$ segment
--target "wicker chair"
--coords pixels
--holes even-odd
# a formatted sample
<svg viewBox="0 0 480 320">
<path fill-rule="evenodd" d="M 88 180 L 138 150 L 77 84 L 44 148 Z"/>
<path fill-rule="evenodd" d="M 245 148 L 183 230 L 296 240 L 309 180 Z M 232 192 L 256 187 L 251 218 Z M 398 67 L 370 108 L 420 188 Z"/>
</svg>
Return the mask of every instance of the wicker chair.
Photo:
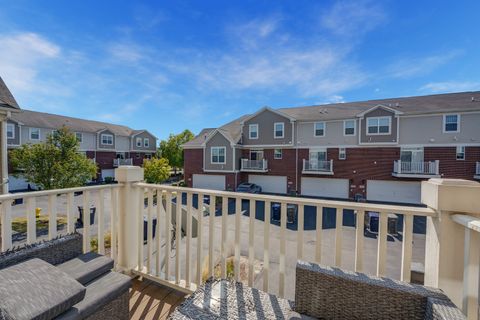
<svg viewBox="0 0 480 320">
<path fill-rule="evenodd" d="M 289 301 L 230 280 L 218 280 L 210 279 L 174 311 L 169 319 L 309 319 L 313 318 L 328 319 L 422 319 L 429 320 L 466 319 L 459 309 L 440 290 L 407 283 L 386 278 L 371 277 L 361 273 L 349 272 L 340 269 L 299 261 L 296 268 L 296 288 L 295 302 Z"/>
<path fill-rule="evenodd" d="M 71 307 L 56 313 L 55 319 L 129 319 L 129 289 L 131 285 L 130 277 L 111 271 L 113 267 L 113 259 L 93 253 L 82 254 L 83 236 L 77 232 L 48 241 L 41 242 L 33 245 L 29 245 L 9 251 L 0 254 L 0 271 L 8 276 L 10 270 L 18 272 L 22 265 L 28 263 L 33 265 L 36 263 L 42 267 L 49 264 L 52 271 L 59 271 L 82 288 L 84 292 L 80 298 Z M 14 288 L 19 292 L 18 299 L 13 301 L 24 308 L 37 308 L 29 301 L 25 301 L 21 293 L 27 291 L 37 291 L 46 298 L 49 294 L 47 288 L 40 288 L 25 281 L 19 288 Z M 0 294 L 8 294 L 16 283 L 9 282 L 4 291 L 0 287 Z M 0 301 L 0 319 L 2 319 L 2 312 L 5 302 Z M 43 308 L 49 307 L 50 303 L 45 300 Z M 45 278 L 49 276 L 48 271 L 39 277 Z M 51 301 L 53 309 L 57 301 Z M 50 282 L 56 283 L 54 277 Z M 53 290 L 57 290 L 53 284 Z"/>
</svg>

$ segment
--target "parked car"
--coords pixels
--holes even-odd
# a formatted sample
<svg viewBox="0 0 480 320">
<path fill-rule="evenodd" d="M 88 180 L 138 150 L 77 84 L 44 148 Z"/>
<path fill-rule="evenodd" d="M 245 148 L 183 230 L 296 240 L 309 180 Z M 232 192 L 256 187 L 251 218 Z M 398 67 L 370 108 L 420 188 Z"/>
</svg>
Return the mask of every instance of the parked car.
<svg viewBox="0 0 480 320">
<path fill-rule="evenodd" d="M 237 188 L 236 192 L 254 193 L 261 193 L 262 189 L 261 187 L 255 184 L 251 183 L 241 183 Z"/>
<path fill-rule="evenodd" d="M 298 206 L 294 204 L 287 204 L 287 223 L 294 223 L 296 219 L 297 215 Z M 276 221 L 280 221 L 281 219 L 281 204 L 279 203 L 273 202 L 271 205 L 271 220 Z"/>
<path fill-rule="evenodd" d="M 377 234 L 379 231 L 379 213 L 377 212 L 370 212 L 370 211 L 365 214 L 364 227 L 364 233 L 368 231 Z M 387 223 L 387 233 L 392 235 L 396 235 L 398 234 L 398 230 L 397 226 L 398 222 L 398 216 L 394 214 L 388 214 Z"/>
</svg>

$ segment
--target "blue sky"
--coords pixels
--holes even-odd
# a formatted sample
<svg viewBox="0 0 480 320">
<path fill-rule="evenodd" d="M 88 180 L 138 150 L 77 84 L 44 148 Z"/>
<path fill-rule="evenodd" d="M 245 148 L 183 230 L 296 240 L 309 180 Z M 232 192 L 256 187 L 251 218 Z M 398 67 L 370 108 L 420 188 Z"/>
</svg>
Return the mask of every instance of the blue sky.
<svg viewBox="0 0 480 320">
<path fill-rule="evenodd" d="M 480 25 L 478 21 L 480 1 L 240 1 L 159 1 L 126 3 L 122 1 L 0 1 L 0 73 L 23 108 L 123 124 L 136 128 L 145 128 L 161 138 L 188 128 L 197 134 L 201 128 L 219 126 L 243 114 L 253 112 L 263 106 L 280 107 L 470 90 L 480 90 Z"/>
</svg>

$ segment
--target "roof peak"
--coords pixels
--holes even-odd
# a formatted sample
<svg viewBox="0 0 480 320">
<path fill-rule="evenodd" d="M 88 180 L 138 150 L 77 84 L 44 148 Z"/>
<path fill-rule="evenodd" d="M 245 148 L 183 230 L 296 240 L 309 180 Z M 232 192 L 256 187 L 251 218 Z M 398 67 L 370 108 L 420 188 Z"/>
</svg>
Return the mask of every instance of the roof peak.
<svg viewBox="0 0 480 320">
<path fill-rule="evenodd" d="M 0 75 L 0 105 L 5 105 L 8 107 L 15 109 L 20 109 L 20 108 L 14 97 L 8 88 L 3 80 Z"/>
</svg>

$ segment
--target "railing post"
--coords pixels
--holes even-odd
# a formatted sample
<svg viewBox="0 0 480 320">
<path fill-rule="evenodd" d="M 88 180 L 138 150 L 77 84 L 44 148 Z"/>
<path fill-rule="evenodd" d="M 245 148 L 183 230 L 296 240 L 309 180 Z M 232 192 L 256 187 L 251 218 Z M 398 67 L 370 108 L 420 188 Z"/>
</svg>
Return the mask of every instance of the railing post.
<svg viewBox="0 0 480 320">
<path fill-rule="evenodd" d="M 398 169 L 398 173 L 401 174 L 402 172 L 401 160 L 398 160 L 398 165 L 397 163 Z"/>
<path fill-rule="evenodd" d="M 455 179 L 440 179 L 437 178 L 422 182 L 421 195 L 422 203 L 437 211 L 437 217 L 427 217 L 425 260 L 425 285 L 441 288 L 457 306 L 462 306 L 464 266 L 460 261 L 464 261 L 464 246 L 470 245 L 470 250 L 480 250 L 480 244 L 472 241 L 469 245 L 465 243 L 465 228 L 451 219 L 452 213 L 460 212 L 479 217 L 480 199 L 480 183 L 472 181 Z M 478 303 L 478 290 L 471 290 L 468 297 L 472 309 Z M 471 266 L 475 270 L 472 274 L 478 274 L 479 269 L 478 261 Z M 478 282 L 473 285 L 478 286 Z"/>
<path fill-rule="evenodd" d="M 439 175 L 439 160 L 435 160 L 435 174 L 438 175 Z"/>
<path fill-rule="evenodd" d="M 144 177 L 143 168 L 136 166 L 119 166 L 115 171 L 115 180 L 124 185 L 119 189 L 118 204 L 118 261 L 117 265 L 119 270 L 128 273 L 137 266 L 138 260 L 138 251 L 142 244 L 139 243 L 138 230 L 138 223 L 143 223 L 143 221 L 138 221 L 138 201 L 139 197 L 138 192 L 138 188 L 134 188 L 134 183 L 142 181 Z"/>
</svg>

